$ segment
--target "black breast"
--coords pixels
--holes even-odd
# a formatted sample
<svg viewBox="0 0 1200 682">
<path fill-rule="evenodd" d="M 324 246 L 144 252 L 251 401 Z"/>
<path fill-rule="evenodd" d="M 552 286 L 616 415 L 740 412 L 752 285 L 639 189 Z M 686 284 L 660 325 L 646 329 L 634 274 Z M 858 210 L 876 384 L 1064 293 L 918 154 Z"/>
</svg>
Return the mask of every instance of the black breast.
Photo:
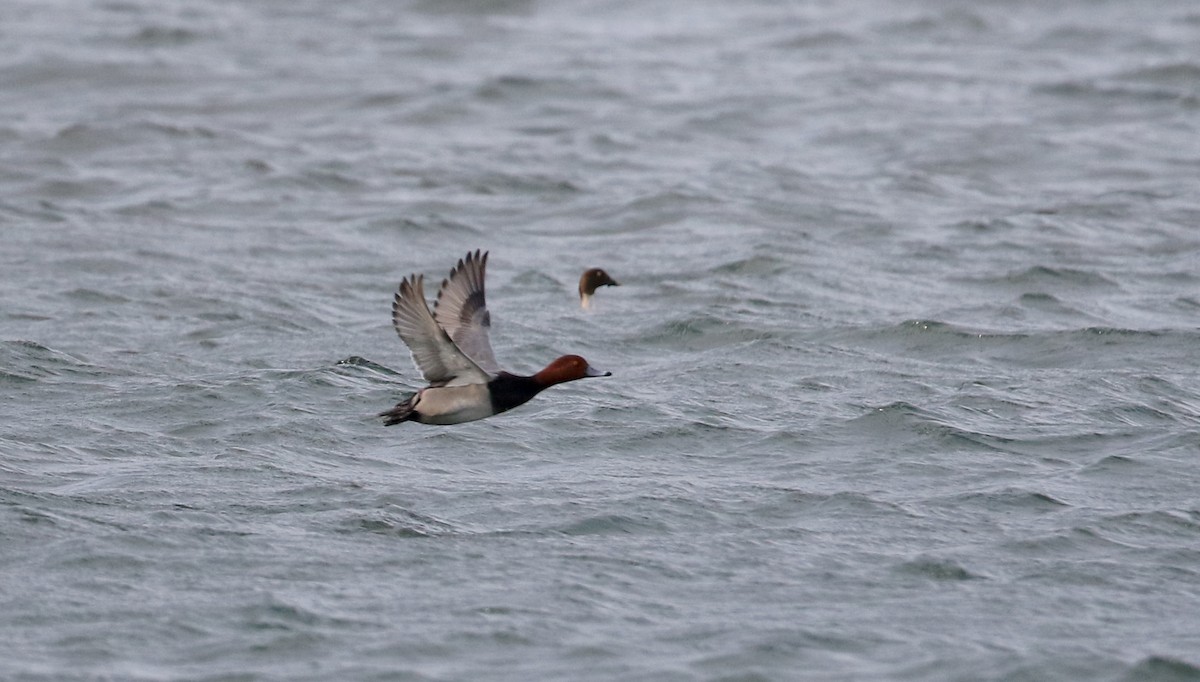
<svg viewBox="0 0 1200 682">
<path fill-rule="evenodd" d="M 488 384 L 492 404 L 496 412 L 502 412 L 518 406 L 528 401 L 543 389 L 530 377 L 501 373 Z"/>
</svg>

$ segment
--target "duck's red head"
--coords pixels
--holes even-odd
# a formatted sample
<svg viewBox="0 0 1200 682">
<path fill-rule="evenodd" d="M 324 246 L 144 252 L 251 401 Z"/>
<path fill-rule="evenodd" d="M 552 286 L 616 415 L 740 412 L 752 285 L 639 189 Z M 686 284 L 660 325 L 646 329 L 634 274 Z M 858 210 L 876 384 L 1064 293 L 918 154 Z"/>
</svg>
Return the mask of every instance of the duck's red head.
<svg viewBox="0 0 1200 682">
<path fill-rule="evenodd" d="M 611 372 L 606 372 L 595 369 L 583 358 L 577 355 L 565 355 L 552 362 L 532 377 L 540 386 L 547 387 L 566 382 L 589 377 L 611 376 Z"/>
</svg>

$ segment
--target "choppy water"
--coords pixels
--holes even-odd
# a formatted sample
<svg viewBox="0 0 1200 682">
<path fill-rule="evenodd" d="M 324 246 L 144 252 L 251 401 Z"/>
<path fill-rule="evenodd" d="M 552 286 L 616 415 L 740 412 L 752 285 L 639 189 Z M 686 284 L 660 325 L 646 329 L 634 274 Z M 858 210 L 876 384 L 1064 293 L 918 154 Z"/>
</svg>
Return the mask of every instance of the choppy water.
<svg viewBox="0 0 1200 682">
<path fill-rule="evenodd" d="M 0 678 L 7 680 L 786 680 L 1200 680 L 1200 9 L 1192 1 L 944 2 L 402 2 L 62 0 L 11 2 L 0 8 L 0 491 Z M 420 383 L 389 323 L 389 298 L 401 276 L 421 271 L 436 279 L 472 248 L 491 250 L 489 291 L 497 356 L 516 371 L 533 371 L 556 354 L 576 351 L 615 376 L 557 387 L 516 412 L 462 427 L 382 426 L 374 416 Z M 579 271 L 599 264 L 623 282 L 585 315 L 572 299 Z"/>
</svg>

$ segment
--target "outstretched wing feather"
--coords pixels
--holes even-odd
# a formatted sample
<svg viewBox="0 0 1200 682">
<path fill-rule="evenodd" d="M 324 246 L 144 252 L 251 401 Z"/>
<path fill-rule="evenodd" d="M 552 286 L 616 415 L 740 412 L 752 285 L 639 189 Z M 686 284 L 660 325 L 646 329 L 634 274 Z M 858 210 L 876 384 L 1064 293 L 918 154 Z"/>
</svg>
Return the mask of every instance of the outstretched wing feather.
<svg viewBox="0 0 1200 682">
<path fill-rule="evenodd" d="M 409 348 L 414 362 L 427 382 L 435 386 L 486 383 L 491 377 L 456 345 L 444 329 L 438 325 L 430 311 L 423 292 L 423 276 L 415 275 L 402 281 L 393 301 L 392 310 L 393 325 L 400 337 Z"/>
<path fill-rule="evenodd" d="M 440 288 L 434 307 L 435 322 L 442 327 L 457 346 L 482 369 L 492 375 L 498 374 L 501 370 L 490 344 L 491 317 L 486 305 L 485 286 L 486 265 L 488 254 L 477 250 L 460 259 Z"/>
</svg>

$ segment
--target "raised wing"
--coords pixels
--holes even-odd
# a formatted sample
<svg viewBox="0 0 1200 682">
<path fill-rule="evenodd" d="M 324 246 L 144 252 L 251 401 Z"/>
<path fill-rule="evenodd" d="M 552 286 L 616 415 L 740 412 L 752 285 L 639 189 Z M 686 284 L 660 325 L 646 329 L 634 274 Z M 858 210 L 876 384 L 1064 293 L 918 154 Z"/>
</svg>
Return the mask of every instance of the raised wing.
<svg viewBox="0 0 1200 682">
<path fill-rule="evenodd" d="M 392 311 L 393 324 L 400 337 L 409 348 L 414 362 L 427 381 L 434 386 L 477 384 L 488 382 L 491 377 L 457 347 L 444 329 L 437 324 L 428 307 L 423 290 L 423 277 L 415 275 L 402 281 L 393 302 Z"/>
<path fill-rule="evenodd" d="M 457 346 L 483 370 L 493 375 L 498 374 L 501 370 L 490 344 L 489 335 L 491 322 L 485 299 L 485 271 L 488 254 L 477 250 L 459 261 L 442 284 L 435 301 L 434 312 L 437 324 L 441 326 Z"/>
</svg>

